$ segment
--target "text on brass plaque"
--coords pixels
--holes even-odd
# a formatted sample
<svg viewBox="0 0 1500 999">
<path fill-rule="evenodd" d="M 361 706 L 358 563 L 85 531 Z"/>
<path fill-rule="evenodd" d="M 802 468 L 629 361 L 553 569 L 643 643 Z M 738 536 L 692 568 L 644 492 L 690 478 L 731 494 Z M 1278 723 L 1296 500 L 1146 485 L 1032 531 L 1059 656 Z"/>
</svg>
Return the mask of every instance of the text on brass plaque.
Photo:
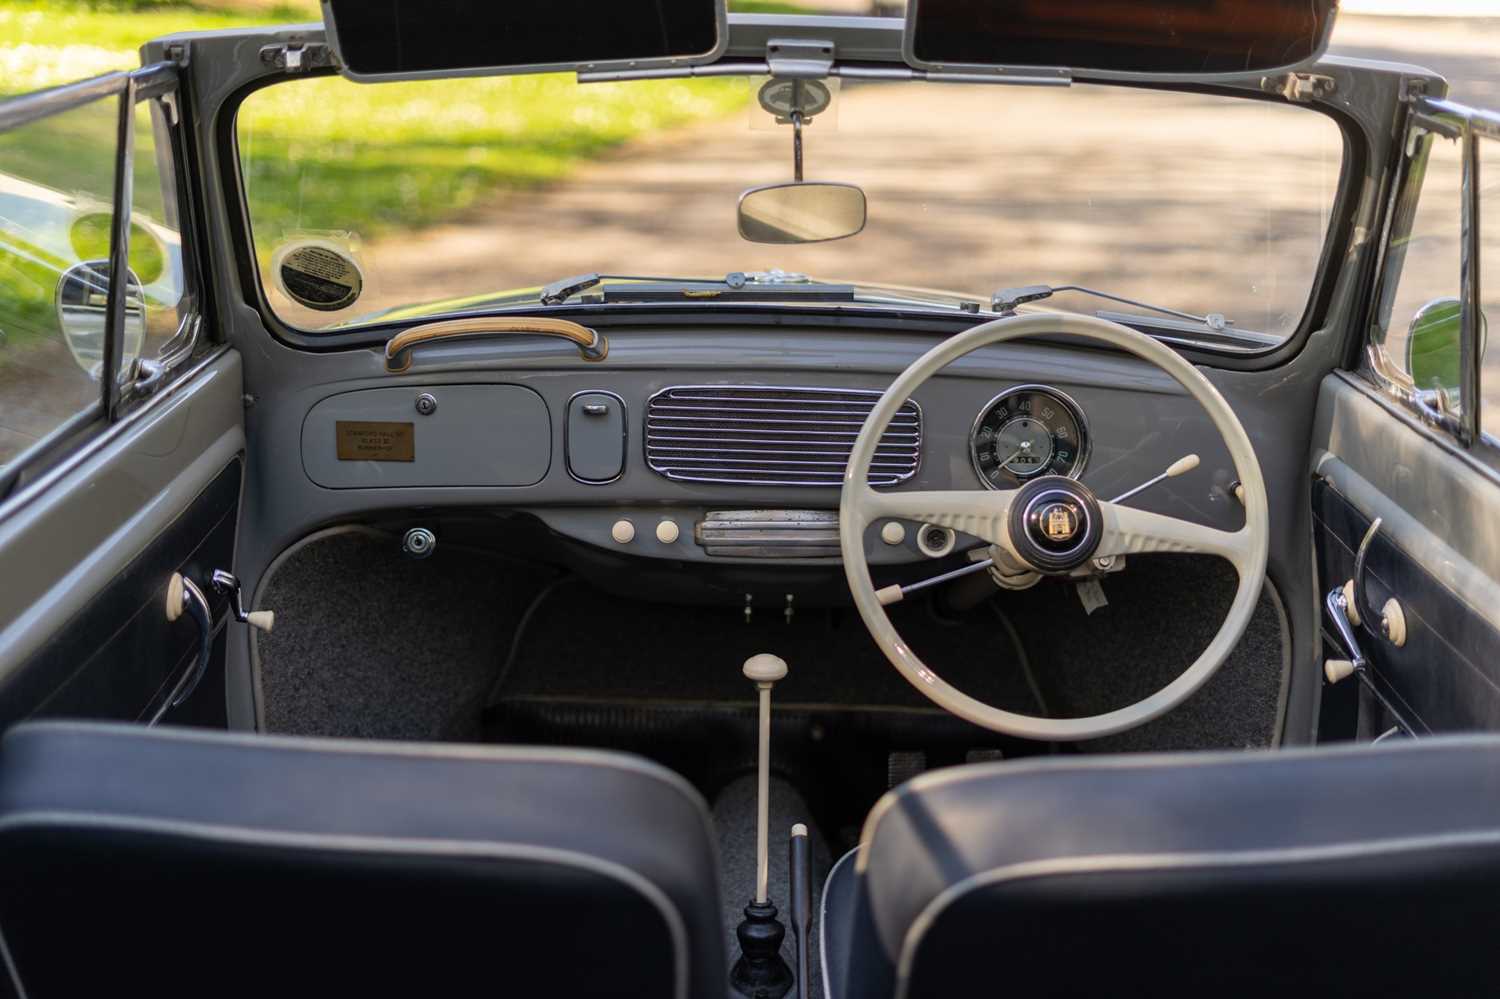
<svg viewBox="0 0 1500 999">
<path fill-rule="evenodd" d="M 342 460 L 365 460 L 410 462 L 414 460 L 414 424 L 409 422 L 361 421 L 336 421 L 337 459 Z"/>
</svg>

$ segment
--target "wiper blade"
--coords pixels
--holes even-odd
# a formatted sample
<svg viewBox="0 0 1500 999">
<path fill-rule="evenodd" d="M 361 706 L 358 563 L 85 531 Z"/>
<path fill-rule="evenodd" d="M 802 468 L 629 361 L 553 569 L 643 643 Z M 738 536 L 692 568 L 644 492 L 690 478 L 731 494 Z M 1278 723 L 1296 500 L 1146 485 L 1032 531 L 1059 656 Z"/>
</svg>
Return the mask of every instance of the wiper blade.
<svg viewBox="0 0 1500 999">
<path fill-rule="evenodd" d="M 1228 332 L 1234 321 L 1219 313 L 1199 315 L 1149 303 L 1082 286 L 1072 285 L 1055 286 L 1043 285 L 1033 285 L 1003 289 L 992 296 L 992 308 L 996 313 L 1011 314 L 1021 304 L 1042 300 L 1061 292 L 1072 291 L 1154 312 L 1200 324 L 1215 332 Z"/>
<path fill-rule="evenodd" d="M 543 305 L 558 305 L 577 294 L 608 280 L 618 280 L 682 284 L 701 284 L 708 285 L 724 283 L 720 280 L 710 279 L 680 278 L 652 276 L 588 273 L 569 277 L 550 283 L 542 288 L 539 299 Z"/>
<path fill-rule="evenodd" d="M 605 301 L 657 301 L 690 298 L 740 300 L 781 297 L 803 300 L 854 300 L 854 286 L 819 281 L 800 274 L 773 269 L 765 272 L 732 272 L 719 279 L 589 273 L 563 279 L 544 286 L 539 297 L 543 305 L 560 305 L 581 292 L 609 281 L 630 282 L 617 287 L 606 287 L 603 294 Z"/>
</svg>

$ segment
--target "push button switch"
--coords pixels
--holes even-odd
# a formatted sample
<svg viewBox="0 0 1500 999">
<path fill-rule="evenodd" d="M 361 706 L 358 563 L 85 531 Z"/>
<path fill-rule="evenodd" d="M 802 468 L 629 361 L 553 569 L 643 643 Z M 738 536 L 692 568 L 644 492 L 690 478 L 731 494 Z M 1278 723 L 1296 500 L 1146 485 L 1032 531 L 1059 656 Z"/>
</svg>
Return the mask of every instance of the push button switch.
<svg viewBox="0 0 1500 999">
<path fill-rule="evenodd" d="M 622 474 L 626 441 L 625 406 L 619 396 L 606 392 L 586 392 L 573 396 L 568 405 L 565 432 L 565 455 L 568 471 L 573 478 L 589 484 L 601 484 L 615 480 Z"/>
</svg>

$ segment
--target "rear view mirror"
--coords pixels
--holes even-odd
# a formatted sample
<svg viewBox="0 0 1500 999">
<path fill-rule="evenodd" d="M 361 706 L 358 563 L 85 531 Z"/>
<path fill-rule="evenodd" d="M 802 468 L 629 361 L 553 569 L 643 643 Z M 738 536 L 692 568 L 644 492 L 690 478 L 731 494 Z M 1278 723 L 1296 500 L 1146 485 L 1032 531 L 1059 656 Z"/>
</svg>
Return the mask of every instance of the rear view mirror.
<svg viewBox="0 0 1500 999">
<path fill-rule="evenodd" d="M 76 363 L 92 378 L 99 380 L 104 354 L 104 337 L 109 289 L 110 263 L 106 260 L 94 260 L 74 264 L 61 275 L 56 292 L 57 321 L 65 342 Z M 127 273 L 124 334 L 124 350 L 120 370 L 127 371 L 131 360 L 140 354 L 144 341 L 146 304 L 143 287 L 133 270 Z"/>
<path fill-rule="evenodd" d="M 906 61 L 918 69 L 949 70 L 959 67 L 1058 68 L 1116 74 L 1240 75 L 1290 69 L 1313 62 L 1326 48 L 1335 18 L 1336 0 L 1116 0 L 1112 2 L 1064 2 L 1060 0 L 909 0 L 904 45 Z"/>
<path fill-rule="evenodd" d="M 837 240 L 859 233 L 865 227 L 867 206 L 864 192 L 856 186 L 841 183 L 801 182 L 752 188 L 741 195 L 738 210 L 739 234 L 748 241 L 769 244 L 797 244 Z"/>
</svg>

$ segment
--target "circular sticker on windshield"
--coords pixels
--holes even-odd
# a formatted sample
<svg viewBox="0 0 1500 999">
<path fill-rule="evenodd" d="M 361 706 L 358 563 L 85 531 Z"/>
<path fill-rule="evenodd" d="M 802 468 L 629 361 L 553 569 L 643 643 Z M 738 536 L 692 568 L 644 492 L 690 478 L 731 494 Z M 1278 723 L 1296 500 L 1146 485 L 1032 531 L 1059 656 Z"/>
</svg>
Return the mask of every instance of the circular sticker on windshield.
<svg viewBox="0 0 1500 999">
<path fill-rule="evenodd" d="M 758 99 L 761 107 L 780 121 L 789 120 L 792 113 L 799 111 L 805 120 L 822 113 L 832 102 L 832 93 L 828 86 L 817 80 L 789 79 L 773 78 L 763 85 L 758 92 Z"/>
<path fill-rule="evenodd" d="M 352 305 L 360 296 L 363 285 L 363 275 L 351 254 L 344 248 L 327 241 L 302 241 L 283 246 L 273 255 L 272 270 L 277 287 L 288 297 L 302 306 L 319 311 L 336 311 Z"/>
</svg>

